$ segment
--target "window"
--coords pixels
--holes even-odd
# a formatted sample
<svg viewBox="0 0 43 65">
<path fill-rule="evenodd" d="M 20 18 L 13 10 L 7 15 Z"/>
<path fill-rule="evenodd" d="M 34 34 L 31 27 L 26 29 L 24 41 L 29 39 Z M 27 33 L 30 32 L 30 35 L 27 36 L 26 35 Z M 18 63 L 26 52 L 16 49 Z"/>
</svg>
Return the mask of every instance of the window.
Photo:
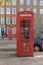
<svg viewBox="0 0 43 65">
<path fill-rule="evenodd" d="M 16 8 L 12 8 L 12 14 L 16 14 Z"/>
<path fill-rule="evenodd" d="M 16 17 L 13 17 L 12 20 L 12 24 L 14 24 L 15 26 L 16 22 Z"/>
<path fill-rule="evenodd" d="M 10 0 L 8 0 L 8 3 L 7 1 L 6 5 L 10 5 Z"/>
<path fill-rule="evenodd" d="M 43 25 L 43 17 L 40 17 L 39 22 L 40 25 Z"/>
<path fill-rule="evenodd" d="M 10 14 L 10 8 L 6 8 L 6 14 Z"/>
<path fill-rule="evenodd" d="M 30 8 L 27 8 L 27 11 L 30 11 Z"/>
<path fill-rule="evenodd" d="M 5 0 L 0 0 L 3 2 L 5 2 Z"/>
<path fill-rule="evenodd" d="M 43 27 L 40 27 L 41 38 L 42 36 L 43 38 L 43 32 L 42 34 L 43 30 Z"/>
<path fill-rule="evenodd" d="M 33 9 L 33 12 L 36 14 L 37 13 L 37 9 Z"/>
<path fill-rule="evenodd" d="M 10 23 L 10 18 L 6 18 L 6 24 L 9 25 Z"/>
<path fill-rule="evenodd" d="M 14 27 L 12 28 L 13 38 L 16 38 L 16 28 Z"/>
<path fill-rule="evenodd" d="M 33 0 L 33 5 L 37 5 L 37 0 Z"/>
<path fill-rule="evenodd" d="M 42 17 L 40 17 L 39 20 L 39 25 L 42 25 Z"/>
<path fill-rule="evenodd" d="M 40 31 L 41 30 L 37 27 L 36 29 L 35 27 L 35 34 L 37 34 L 38 35 Z"/>
<path fill-rule="evenodd" d="M 3 18 L 1 18 L 1 24 L 5 24 L 5 19 Z"/>
<path fill-rule="evenodd" d="M 0 37 L 1 35 L 1 26 L 0 28 Z"/>
<path fill-rule="evenodd" d="M 14 26 L 12 29 L 12 33 L 15 34 L 16 34 L 16 28 Z"/>
<path fill-rule="evenodd" d="M 1 7 L 0 9 L 0 15 L 1 13 Z"/>
<path fill-rule="evenodd" d="M 43 16 L 42 18 L 42 25 L 43 23 Z"/>
<path fill-rule="evenodd" d="M 30 5 L 30 0 L 27 0 L 27 5 Z"/>
<path fill-rule="evenodd" d="M 35 20 L 34 25 L 38 24 L 37 21 L 37 16 L 35 14 L 34 18 L 34 22 Z"/>
<path fill-rule="evenodd" d="M 43 0 L 40 0 L 40 6 L 43 6 Z"/>
<path fill-rule="evenodd" d="M 8 32 L 9 28 L 10 27 L 7 27 L 7 31 L 6 32 L 8 36 L 8 34 L 9 30 Z"/>
<path fill-rule="evenodd" d="M 24 0 L 20 0 L 20 5 L 24 5 Z"/>
<path fill-rule="evenodd" d="M 43 14 L 43 9 L 40 9 L 40 14 Z"/>
<path fill-rule="evenodd" d="M 16 0 L 12 0 L 12 5 L 16 5 Z"/>
<path fill-rule="evenodd" d="M 20 7 L 20 11 L 23 11 L 25 9 L 21 8 Z"/>
<path fill-rule="evenodd" d="M 5 9 L 4 8 L 0 8 L 0 13 L 3 14 L 4 14 Z"/>
</svg>

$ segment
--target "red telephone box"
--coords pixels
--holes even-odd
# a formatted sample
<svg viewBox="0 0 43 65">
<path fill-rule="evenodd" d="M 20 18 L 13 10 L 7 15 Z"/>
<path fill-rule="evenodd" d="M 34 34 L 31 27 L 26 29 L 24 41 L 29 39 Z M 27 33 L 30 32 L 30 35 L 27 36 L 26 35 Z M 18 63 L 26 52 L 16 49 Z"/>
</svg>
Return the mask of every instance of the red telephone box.
<svg viewBox="0 0 43 65">
<path fill-rule="evenodd" d="M 30 56 L 33 56 L 34 48 L 34 16 L 33 12 L 29 11 L 22 11 L 24 12 L 20 12 L 18 13 L 17 22 L 17 55 L 20 56 L 28 56 L 26 55 Z"/>
<path fill-rule="evenodd" d="M 8 31 L 8 38 L 11 39 L 13 38 L 12 29 L 13 28 L 9 28 Z"/>
</svg>

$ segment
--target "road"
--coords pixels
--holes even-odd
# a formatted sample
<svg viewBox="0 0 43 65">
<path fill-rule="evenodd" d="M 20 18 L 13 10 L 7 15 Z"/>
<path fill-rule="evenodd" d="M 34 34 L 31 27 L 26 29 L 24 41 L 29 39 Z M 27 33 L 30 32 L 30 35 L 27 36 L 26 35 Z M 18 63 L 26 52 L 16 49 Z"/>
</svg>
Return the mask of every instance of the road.
<svg viewBox="0 0 43 65">
<path fill-rule="evenodd" d="M 34 52 L 34 56 L 32 57 L 18 57 L 16 51 L 0 51 L 0 65 L 43 65 L 43 52 Z"/>
</svg>

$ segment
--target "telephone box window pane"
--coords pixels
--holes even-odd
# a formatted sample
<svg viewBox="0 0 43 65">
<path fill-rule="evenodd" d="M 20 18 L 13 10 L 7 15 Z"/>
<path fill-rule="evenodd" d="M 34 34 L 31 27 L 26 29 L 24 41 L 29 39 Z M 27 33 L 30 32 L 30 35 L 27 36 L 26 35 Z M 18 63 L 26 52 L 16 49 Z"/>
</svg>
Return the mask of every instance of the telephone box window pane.
<svg viewBox="0 0 43 65">
<path fill-rule="evenodd" d="M 12 0 L 12 5 L 16 5 L 16 0 Z"/>
<path fill-rule="evenodd" d="M 6 24 L 9 25 L 10 23 L 10 18 L 6 18 Z"/>
<path fill-rule="evenodd" d="M 10 8 L 6 8 L 6 14 L 10 14 Z"/>
<path fill-rule="evenodd" d="M 20 5 L 24 5 L 24 0 L 20 0 Z"/>
<path fill-rule="evenodd" d="M 15 26 L 16 22 L 16 17 L 13 17 L 12 20 L 12 24 L 14 24 Z"/>
<path fill-rule="evenodd" d="M 16 8 L 12 8 L 12 14 L 16 14 Z"/>
<path fill-rule="evenodd" d="M 3 18 L 1 18 L 1 23 L 2 25 L 5 24 L 5 19 Z"/>
<path fill-rule="evenodd" d="M 20 7 L 20 11 L 23 11 L 25 9 L 21 8 Z"/>
<path fill-rule="evenodd" d="M 27 0 L 27 5 L 30 5 L 30 0 Z"/>
<path fill-rule="evenodd" d="M 21 26 L 22 30 L 22 37 L 21 35 L 22 39 L 22 40 L 27 41 L 29 41 L 30 35 L 30 20 L 22 20 Z"/>
</svg>

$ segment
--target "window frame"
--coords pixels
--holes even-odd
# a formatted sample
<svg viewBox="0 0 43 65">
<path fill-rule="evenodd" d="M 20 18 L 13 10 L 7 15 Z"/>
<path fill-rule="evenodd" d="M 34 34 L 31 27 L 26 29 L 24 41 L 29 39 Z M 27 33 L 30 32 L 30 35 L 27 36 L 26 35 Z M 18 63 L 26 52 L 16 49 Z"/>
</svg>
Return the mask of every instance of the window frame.
<svg viewBox="0 0 43 65">
<path fill-rule="evenodd" d="M 27 5 L 30 5 L 30 0 L 27 0 Z"/>
<path fill-rule="evenodd" d="M 24 5 L 24 0 L 20 0 L 20 5 Z"/>
<path fill-rule="evenodd" d="M 12 14 L 15 15 L 16 13 L 16 9 L 17 8 L 12 8 Z M 14 9 L 15 9 L 15 13 L 14 14 Z"/>
<path fill-rule="evenodd" d="M 16 23 L 16 17 L 13 17 L 12 20 L 12 24 L 15 25 Z M 15 20 L 15 21 L 14 22 L 14 20 Z"/>
<path fill-rule="evenodd" d="M 10 25 L 10 17 L 7 17 L 6 20 L 6 24 L 9 25 Z M 9 18 L 9 22 L 8 24 L 8 20 Z"/>
<path fill-rule="evenodd" d="M 43 0 L 40 0 L 40 6 L 43 6 Z"/>
<path fill-rule="evenodd" d="M 37 6 L 35 5 L 37 5 L 37 0 L 33 0 L 33 5 Z"/>
<path fill-rule="evenodd" d="M 6 14 L 10 14 L 10 8 L 6 8 Z"/>
<path fill-rule="evenodd" d="M 5 18 L 3 18 L 5 17 L 1 18 L 1 25 L 4 25 L 5 23 Z"/>
</svg>

